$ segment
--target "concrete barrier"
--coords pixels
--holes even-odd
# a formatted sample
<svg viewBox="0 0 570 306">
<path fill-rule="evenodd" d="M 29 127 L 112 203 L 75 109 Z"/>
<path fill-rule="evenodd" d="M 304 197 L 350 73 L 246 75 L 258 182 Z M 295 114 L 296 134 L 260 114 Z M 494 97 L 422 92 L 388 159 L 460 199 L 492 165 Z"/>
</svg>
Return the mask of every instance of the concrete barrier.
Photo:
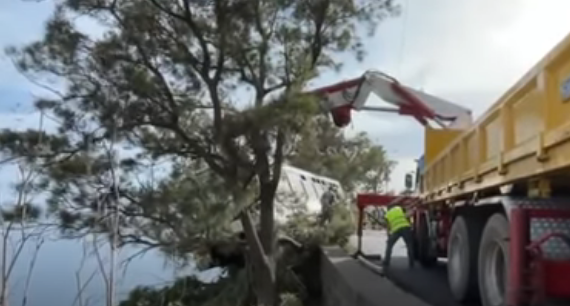
<svg viewBox="0 0 570 306">
<path fill-rule="evenodd" d="M 323 247 L 320 260 L 320 282 L 322 290 L 322 306 L 427 306 L 427 304 L 414 296 L 404 291 L 385 278 L 381 277 L 369 270 L 339 247 Z"/>
</svg>

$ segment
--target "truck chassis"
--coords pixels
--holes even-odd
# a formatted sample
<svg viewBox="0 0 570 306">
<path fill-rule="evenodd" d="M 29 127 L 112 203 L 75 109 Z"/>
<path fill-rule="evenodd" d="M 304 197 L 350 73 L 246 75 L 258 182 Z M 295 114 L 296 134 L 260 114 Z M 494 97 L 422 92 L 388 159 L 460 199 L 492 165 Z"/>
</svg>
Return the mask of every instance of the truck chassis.
<svg viewBox="0 0 570 306">
<path fill-rule="evenodd" d="M 456 300 L 462 302 L 480 300 L 483 305 L 544 305 L 553 300 L 567 302 L 570 297 L 570 261 L 568 257 L 570 250 L 570 210 L 567 204 L 569 200 L 534 199 L 503 196 L 490 198 L 459 205 L 442 205 L 438 206 L 422 205 L 419 198 L 373 194 L 358 194 L 357 201 L 360 222 L 356 233 L 360 242 L 363 233 L 362 222 L 365 208 L 369 206 L 384 206 L 397 201 L 414 210 L 413 223 L 415 232 L 416 258 L 424 267 L 428 268 L 434 265 L 438 258 L 447 258 L 449 284 Z M 362 255 L 361 246 L 359 242 L 357 255 Z"/>
<path fill-rule="evenodd" d="M 538 305 L 553 301 L 561 301 L 565 305 L 570 305 L 570 114 L 570 34 L 514 86 L 477 121 L 472 121 L 470 111 L 455 104 L 403 85 L 393 78 L 380 72 L 367 72 L 361 77 L 309 92 L 318 96 L 324 109 L 331 114 L 336 125 L 342 127 L 350 123 L 352 111 L 379 111 L 411 116 L 426 127 L 425 168 L 417 171 L 420 177 L 419 190 L 415 197 L 400 197 L 376 194 L 359 194 L 357 200 L 361 221 L 364 208 L 370 205 L 382 206 L 395 201 L 404 201 L 413 210 L 416 250 L 415 258 L 425 267 L 433 266 L 439 258 L 447 258 L 448 278 L 451 291 L 457 301 L 479 300 L 483 306 L 515 306 Z M 371 92 L 396 107 L 393 108 L 363 106 Z M 441 129 L 431 128 L 431 123 L 436 123 Z M 362 227 L 358 228 L 358 235 L 362 237 Z"/>
</svg>

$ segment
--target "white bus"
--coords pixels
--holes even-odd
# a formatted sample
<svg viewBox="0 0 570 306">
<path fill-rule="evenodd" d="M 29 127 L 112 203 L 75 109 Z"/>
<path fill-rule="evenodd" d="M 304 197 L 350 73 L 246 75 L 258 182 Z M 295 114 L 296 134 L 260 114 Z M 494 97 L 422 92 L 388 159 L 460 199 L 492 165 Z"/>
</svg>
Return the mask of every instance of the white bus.
<svg viewBox="0 0 570 306">
<path fill-rule="evenodd" d="M 302 169 L 285 164 L 282 167 L 281 178 L 277 188 L 275 200 L 275 219 L 277 223 L 284 223 L 291 214 L 298 212 L 306 212 L 312 214 L 318 214 L 321 210 L 321 206 L 320 199 L 324 192 L 331 186 L 336 187 L 336 195 L 338 200 L 342 200 L 345 196 L 343 189 L 339 181 L 328 177 L 320 176 Z M 232 229 L 241 232 L 242 230 L 240 221 L 237 220 L 232 223 Z"/>
<path fill-rule="evenodd" d="M 346 203 L 343 199 L 345 196 L 339 181 L 312 173 L 289 165 L 283 165 L 280 179 L 275 200 L 275 218 L 277 223 L 283 224 L 291 214 L 300 211 L 317 214 L 321 211 L 320 199 L 324 192 L 332 186 L 336 187 L 336 192 L 338 203 Z M 210 248 L 210 256 L 214 262 L 210 267 L 222 266 L 231 263 L 241 262 L 243 253 L 232 244 L 221 244 Z M 245 238 L 239 218 L 231 224 L 232 230 L 237 233 L 240 240 Z M 298 247 L 298 243 L 287 237 L 278 237 L 278 245 L 293 245 Z M 354 219 L 350 220 L 354 223 Z"/>
<path fill-rule="evenodd" d="M 299 211 L 304 211 L 310 213 L 319 213 L 321 209 L 320 199 L 324 192 L 331 187 L 335 187 L 337 199 L 341 199 L 345 196 L 339 181 L 334 179 L 322 176 L 288 165 L 283 165 L 281 179 L 277 189 L 277 193 L 275 201 L 276 212 L 276 218 L 277 222 L 284 222 L 290 214 Z"/>
</svg>

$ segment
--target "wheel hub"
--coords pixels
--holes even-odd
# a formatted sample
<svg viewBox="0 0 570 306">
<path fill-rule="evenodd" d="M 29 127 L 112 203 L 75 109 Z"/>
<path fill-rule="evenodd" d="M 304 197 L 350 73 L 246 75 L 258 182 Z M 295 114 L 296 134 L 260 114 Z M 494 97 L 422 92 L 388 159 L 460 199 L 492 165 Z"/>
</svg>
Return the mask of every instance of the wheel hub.
<svg viewBox="0 0 570 306">
<path fill-rule="evenodd" d="M 462 239 L 459 235 L 455 235 L 452 239 L 450 245 L 450 251 L 448 259 L 448 269 L 450 269 L 450 282 L 456 283 L 460 281 L 461 277 L 462 269 L 463 269 L 461 260 L 462 260 L 464 249 L 462 246 Z"/>
<path fill-rule="evenodd" d="M 504 252 L 499 243 L 495 242 L 489 248 L 485 257 L 484 272 L 485 270 L 485 284 L 488 297 L 492 305 L 504 305 L 505 297 L 505 290 L 507 279 L 506 264 L 506 260 Z"/>
</svg>

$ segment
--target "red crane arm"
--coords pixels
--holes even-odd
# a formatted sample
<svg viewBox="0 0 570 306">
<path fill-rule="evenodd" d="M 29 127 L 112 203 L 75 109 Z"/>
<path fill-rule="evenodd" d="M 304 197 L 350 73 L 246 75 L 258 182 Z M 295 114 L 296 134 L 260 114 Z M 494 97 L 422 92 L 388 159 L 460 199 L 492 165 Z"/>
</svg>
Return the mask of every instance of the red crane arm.
<svg viewBox="0 0 570 306">
<path fill-rule="evenodd" d="M 383 73 L 374 71 L 368 71 L 363 76 L 350 80 L 341 82 L 314 90 L 309 93 L 317 94 L 322 98 L 321 103 L 322 107 L 331 112 L 336 126 L 343 127 L 350 123 L 352 110 L 358 111 L 363 110 L 371 111 L 392 112 L 413 117 L 424 126 L 429 125 L 429 121 L 433 121 L 445 128 L 463 129 L 472 124 L 471 111 L 466 108 L 401 84 L 395 79 Z M 364 106 L 368 98 L 372 92 L 386 102 L 395 106 L 394 108 L 386 107 L 376 107 Z"/>
</svg>

